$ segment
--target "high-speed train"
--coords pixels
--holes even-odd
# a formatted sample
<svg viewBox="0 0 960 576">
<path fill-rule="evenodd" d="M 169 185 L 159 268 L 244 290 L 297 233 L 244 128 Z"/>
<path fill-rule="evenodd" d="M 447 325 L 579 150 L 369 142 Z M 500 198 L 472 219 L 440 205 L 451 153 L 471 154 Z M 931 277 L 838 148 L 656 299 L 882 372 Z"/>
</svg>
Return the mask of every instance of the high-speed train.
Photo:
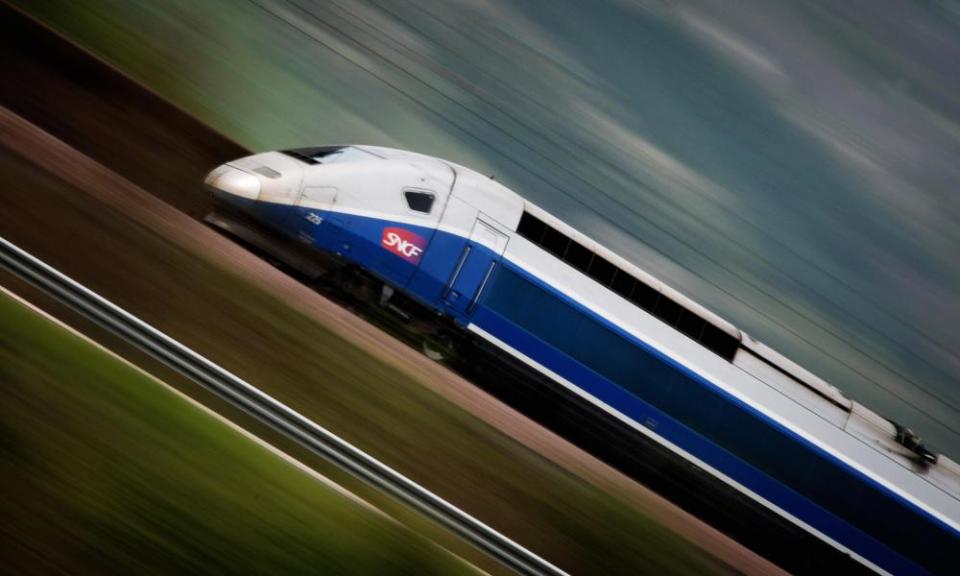
<svg viewBox="0 0 960 576">
<path fill-rule="evenodd" d="M 368 146 L 328 146 L 263 153 L 229 162 L 213 170 L 204 181 L 214 198 L 214 209 L 206 220 L 256 245 L 311 278 L 347 266 L 377 283 L 380 303 L 395 301 L 429 312 L 445 325 L 490 343 L 589 402 L 877 572 L 897 574 L 960 573 L 960 465 L 927 449 L 914 433 L 855 402 L 835 388 L 492 179 L 455 163 L 406 151 Z"/>
</svg>

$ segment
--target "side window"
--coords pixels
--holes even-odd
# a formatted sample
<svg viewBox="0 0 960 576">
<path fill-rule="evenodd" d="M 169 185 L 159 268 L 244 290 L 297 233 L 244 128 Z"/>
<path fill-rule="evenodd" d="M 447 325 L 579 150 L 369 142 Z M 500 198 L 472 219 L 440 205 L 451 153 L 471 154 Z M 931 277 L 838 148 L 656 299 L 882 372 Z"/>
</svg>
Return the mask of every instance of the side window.
<svg viewBox="0 0 960 576">
<path fill-rule="evenodd" d="M 435 195 L 429 192 L 408 190 L 403 192 L 404 198 L 408 208 L 414 211 L 428 214 L 431 210 L 435 199 Z"/>
</svg>

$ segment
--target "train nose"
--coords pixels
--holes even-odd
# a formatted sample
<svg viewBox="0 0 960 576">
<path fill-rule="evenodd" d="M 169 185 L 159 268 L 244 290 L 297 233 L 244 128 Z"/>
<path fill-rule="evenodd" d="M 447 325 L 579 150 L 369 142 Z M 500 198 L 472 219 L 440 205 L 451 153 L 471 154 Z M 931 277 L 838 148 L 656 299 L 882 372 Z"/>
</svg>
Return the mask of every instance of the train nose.
<svg viewBox="0 0 960 576">
<path fill-rule="evenodd" d="M 207 175 L 204 181 L 205 185 L 217 196 L 229 195 L 237 198 L 254 201 L 258 199 L 261 191 L 261 184 L 259 179 L 253 175 L 228 165 L 222 165 Z"/>
</svg>

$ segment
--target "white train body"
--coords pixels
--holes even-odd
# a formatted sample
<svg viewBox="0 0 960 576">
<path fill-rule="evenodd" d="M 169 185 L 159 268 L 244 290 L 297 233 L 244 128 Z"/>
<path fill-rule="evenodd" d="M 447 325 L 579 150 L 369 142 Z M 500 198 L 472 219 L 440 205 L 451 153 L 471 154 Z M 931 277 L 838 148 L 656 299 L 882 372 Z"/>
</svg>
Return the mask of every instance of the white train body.
<svg viewBox="0 0 960 576">
<path fill-rule="evenodd" d="M 353 146 L 266 153 L 234 161 L 213 171 L 206 182 L 221 202 L 288 237 L 361 266 L 382 281 L 511 354 L 558 383 L 875 570 L 885 573 L 949 572 L 960 557 L 960 467 L 948 458 L 930 453 L 909 432 L 845 397 L 841 392 L 498 183 L 462 166 L 424 155 L 376 147 Z"/>
</svg>

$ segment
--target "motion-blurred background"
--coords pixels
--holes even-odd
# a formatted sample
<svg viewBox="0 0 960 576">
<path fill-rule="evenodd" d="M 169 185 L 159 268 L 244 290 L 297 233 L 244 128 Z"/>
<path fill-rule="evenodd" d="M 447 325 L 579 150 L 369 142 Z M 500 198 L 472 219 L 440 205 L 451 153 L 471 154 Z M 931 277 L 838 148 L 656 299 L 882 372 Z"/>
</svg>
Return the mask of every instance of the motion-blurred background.
<svg viewBox="0 0 960 576">
<path fill-rule="evenodd" d="M 791 572 L 821 574 L 850 559 L 722 486 L 705 483 L 697 470 L 612 433 L 548 395 L 519 390 L 508 402 L 475 378 L 469 382 L 403 344 L 197 222 L 208 206 L 200 182 L 211 167 L 253 151 L 336 143 L 364 143 L 406 148 L 450 159 L 489 174 L 609 246 L 880 413 L 916 429 L 935 450 L 960 458 L 960 231 L 960 2 L 780 1 L 237 0 L 97 1 L 6 0 L 36 21 L 0 4 L 0 195 L 1 234 L 572 573 L 635 574 L 775 573 L 775 564 Z M 280 572 L 287 573 L 507 573 L 503 566 L 406 507 L 269 431 L 0 271 L 0 558 L 12 573 Z M 5 291 L 24 297 L 306 464 L 298 465 L 31 310 Z M 568 442 L 535 423 L 553 419 L 584 433 Z M 493 363 L 475 367 L 494 381 L 502 375 Z"/>
</svg>

